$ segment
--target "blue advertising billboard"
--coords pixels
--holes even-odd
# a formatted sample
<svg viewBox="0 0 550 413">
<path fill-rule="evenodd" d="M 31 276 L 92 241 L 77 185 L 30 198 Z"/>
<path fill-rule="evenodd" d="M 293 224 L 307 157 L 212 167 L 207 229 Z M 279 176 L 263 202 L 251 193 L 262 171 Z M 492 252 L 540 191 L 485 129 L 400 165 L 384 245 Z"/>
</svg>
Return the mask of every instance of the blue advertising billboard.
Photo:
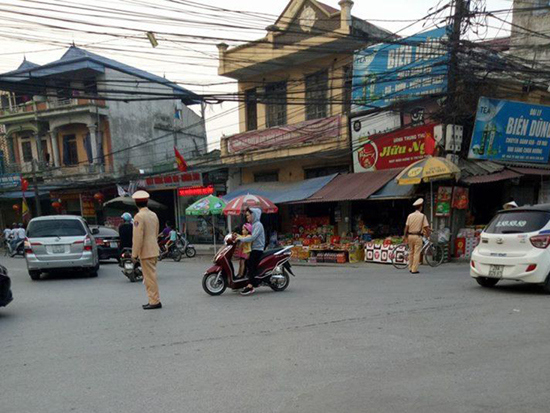
<svg viewBox="0 0 550 413">
<path fill-rule="evenodd" d="M 449 28 L 444 27 L 396 40 L 390 43 L 382 43 L 364 49 L 355 53 L 353 67 L 352 96 L 352 111 L 357 112 L 375 108 L 385 107 L 396 102 L 417 99 L 421 97 L 445 92 L 447 88 L 447 64 L 449 57 L 447 42 L 448 38 Z"/>
<path fill-rule="evenodd" d="M 509 161 L 533 163 L 547 163 L 550 151 L 550 107 L 539 105 L 480 97 L 478 105 L 476 119 L 468 156 L 471 159 L 479 159 Z"/>
</svg>

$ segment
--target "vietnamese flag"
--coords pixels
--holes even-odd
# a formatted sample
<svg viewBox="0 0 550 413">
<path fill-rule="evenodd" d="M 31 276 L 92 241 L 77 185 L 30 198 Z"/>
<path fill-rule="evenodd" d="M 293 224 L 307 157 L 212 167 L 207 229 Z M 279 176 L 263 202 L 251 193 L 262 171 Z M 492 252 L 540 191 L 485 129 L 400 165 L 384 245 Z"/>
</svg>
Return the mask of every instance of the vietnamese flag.
<svg viewBox="0 0 550 413">
<path fill-rule="evenodd" d="M 177 166 L 179 171 L 184 172 L 186 172 L 188 168 L 187 165 L 187 164 L 184 158 L 174 145 L 174 147 L 176 160 Z"/>
<path fill-rule="evenodd" d="M 30 221 L 31 217 L 30 209 L 29 208 L 26 200 L 25 197 L 23 197 L 22 202 L 22 219 L 24 223 L 28 223 Z"/>
</svg>

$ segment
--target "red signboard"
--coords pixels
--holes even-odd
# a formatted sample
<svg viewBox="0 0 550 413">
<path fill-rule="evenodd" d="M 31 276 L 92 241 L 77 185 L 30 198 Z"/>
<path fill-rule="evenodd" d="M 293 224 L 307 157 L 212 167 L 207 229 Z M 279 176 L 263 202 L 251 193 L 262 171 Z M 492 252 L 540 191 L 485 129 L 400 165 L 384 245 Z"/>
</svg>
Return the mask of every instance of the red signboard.
<svg viewBox="0 0 550 413">
<path fill-rule="evenodd" d="M 214 193 L 214 189 L 212 185 L 208 186 L 201 186 L 193 187 L 179 188 L 178 191 L 178 195 L 181 196 L 196 196 L 209 195 Z"/>
<path fill-rule="evenodd" d="M 145 178 L 140 181 L 138 186 L 147 190 L 157 190 L 174 189 L 185 186 L 188 187 L 194 187 L 202 185 L 201 173 L 196 172 L 189 172 L 185 173 L 168 174 Z"/>
<path fill-rule="evenodd" d="M 339 138 L 341 130 L 341 117 L 338 115 L 325 118 L 305 121 L 296 124 L 273 127 L 268 129 L 257 131 L 251 131 L 231 136 L 227 138 L 228 150 L 229 154 L 234 154 L 252 150 L 267 149 L 277 149 L 287 147 L 293 147 L 308 143 L 318 143 L 324 141 Z"/>
<path fill-rule="evenodd" d="M 394 132 L 378 135 L 372 135 L 367 143 L 362 144 L 357 153 L 357 159 L 360 165 L 363 170 L 376 170 L 398 168 L 402 168 L 433 153 L 435 147 L 434 132 L 434 125 L 425 125 L 417 127 L 399 130 Z"/>
</svg>

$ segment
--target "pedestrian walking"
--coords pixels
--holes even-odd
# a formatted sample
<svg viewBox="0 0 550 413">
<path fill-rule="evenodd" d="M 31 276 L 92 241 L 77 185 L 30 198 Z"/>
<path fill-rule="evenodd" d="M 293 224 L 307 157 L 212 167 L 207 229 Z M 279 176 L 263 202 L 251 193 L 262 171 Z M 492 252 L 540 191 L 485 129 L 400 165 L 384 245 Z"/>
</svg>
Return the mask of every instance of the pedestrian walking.
<svg viewBox="0 0 550 413">
<path fill-rule="evenodd" d="M 407 242 L 409 246 L 409 269 L 412 274 L 419 274 L 418 268 L 420 263 L 422 244 L 422 235 L 429 236 L 430 229 L 428 219 L 422 212 L 424 200 L 421 198 L 412 203 L 416 210 L 408 216 L 406 223 L 404 235 L 405 235 L 405 242 Z"/>
<path fill-rule="evenodd" d="M 140 259 L 144 282 L 149 302 L 141 307 L 146 310 L 163 308 L 160 300 L 157 279 L 156 266 L 159 254 L 159 249 L 157 241 L 157 236 L 159 232 L 159 221 L 157 215 L 147 208 L 150 195 L 145 191 L 141 190 L 134 193 L 131 197 L 134 199 L 139 211 L 134 217 L 132 246 L 132 260 Z"/>
</svg>

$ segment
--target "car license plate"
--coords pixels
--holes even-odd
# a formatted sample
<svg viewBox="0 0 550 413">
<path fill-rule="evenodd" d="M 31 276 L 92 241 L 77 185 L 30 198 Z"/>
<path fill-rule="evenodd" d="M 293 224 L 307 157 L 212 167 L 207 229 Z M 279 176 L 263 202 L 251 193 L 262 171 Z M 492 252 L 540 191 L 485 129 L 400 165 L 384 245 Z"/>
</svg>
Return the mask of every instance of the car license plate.
<svg viewBox="0 0 550 413">
<path fill-rule="evenodd" d="M 504 266 L 500 265 L 491 265 L 489 270 L 488 277 L 495 278 L 502 278 L 503 274 Z"/>
<path fill-rule="evenodd" d="M 111 242 L 110 245 L 111 248 L 118 248 L 118 243 L 116 242 Z"/>
<path fill-rule="evenodd" d="M 52 251 L 53 249 L 53 253 L 64 253 L 65 251 L 65 246 L 63 245 L 54 245 Z"/>
<path fill-rule="evenodd" d="M 124 264 L 124 268 L 127 270 L 133 270 L 134 268 L 134 266 L 132 262 L 125 262 Z"/>
</svg>

